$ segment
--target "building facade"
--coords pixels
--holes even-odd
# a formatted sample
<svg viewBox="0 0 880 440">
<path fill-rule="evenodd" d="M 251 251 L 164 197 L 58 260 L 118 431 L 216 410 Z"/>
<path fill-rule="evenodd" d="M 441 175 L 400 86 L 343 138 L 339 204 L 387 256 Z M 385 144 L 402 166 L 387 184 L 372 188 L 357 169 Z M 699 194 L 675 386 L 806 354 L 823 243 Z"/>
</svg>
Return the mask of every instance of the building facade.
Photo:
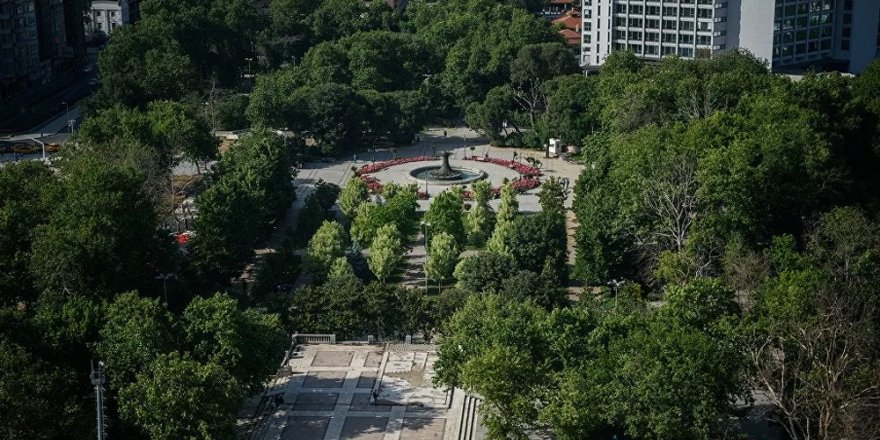
<svg viewBox="0 0 880 440">
<path fill-rule="evenodd" d="M 584 21 L 581 46 L 581 64 L 588 69 L 600 67 L 610 52 L 616 50 L 630 50 L 643 59 L 658 60 L 665 56 L 677 55 L 683 58 L 710 57 L 728 50 L 745 49 L 766 60 L 772 69 L 779 70 L 816 66 L 857 73 L 880 55 L 880 1 L 874 0 L 584 0 L 582 5 Z"/>
<path fill-rule="evenodd" d="M 74 50 L 68 43 L 66 31 L 66 13 L 64 0 L 0 0 L 0 97 L 7 97 L 27 89 L 44 84 L 50 81 L 58 74 L 70 68 L 71 61 L 74 56 Z"/>
<path fill-rule="evenodd" d="M 85 21 L 85 26 L 86 34 L 91 38 L 107 38 L 113 30 L 123 25 L 123 1 L 111 0 L 93 0 Z"/>
</svg>

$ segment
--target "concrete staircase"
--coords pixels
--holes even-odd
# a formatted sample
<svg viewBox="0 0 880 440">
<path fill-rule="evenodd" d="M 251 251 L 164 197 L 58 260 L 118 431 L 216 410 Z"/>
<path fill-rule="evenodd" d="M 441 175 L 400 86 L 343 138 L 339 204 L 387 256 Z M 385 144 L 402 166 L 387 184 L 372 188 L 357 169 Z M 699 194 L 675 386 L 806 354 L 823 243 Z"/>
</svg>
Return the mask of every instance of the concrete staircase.
<svg viewBox="0 0 880 440">
<path fill-rule="evenodd" d="M 477 417 L 477 409 L 481 403 L 481 399 L 470 395 L 465 395 L 464 402 L 462 407 L 461 422 L 459 425 L 458 440 L 475 440 L 476 429 L 478 424 Z"/>
</svg>

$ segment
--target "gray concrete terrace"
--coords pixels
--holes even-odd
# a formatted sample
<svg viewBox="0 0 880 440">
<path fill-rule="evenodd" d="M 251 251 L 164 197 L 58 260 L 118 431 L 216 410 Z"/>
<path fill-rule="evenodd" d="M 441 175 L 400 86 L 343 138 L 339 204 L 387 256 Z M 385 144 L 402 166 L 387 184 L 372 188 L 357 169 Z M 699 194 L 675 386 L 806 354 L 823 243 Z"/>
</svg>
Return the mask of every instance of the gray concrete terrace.
<svg viewBox="0 0 880 440">
<path fill-rule="evenodd" d="M 254 432 L 243 438 L 298 440 L 451 440 L 459 438 L 460 424 L 465 397 L 463 392 L 450 392 L 432 387 L 433 366 L 437 356 L 435 347 L 428 345 L 304 344 L 298 346 L 265 395 L 270 402 L 280 394 L 285 402 L 277 407 L 269 404 Z"/>
</svg>

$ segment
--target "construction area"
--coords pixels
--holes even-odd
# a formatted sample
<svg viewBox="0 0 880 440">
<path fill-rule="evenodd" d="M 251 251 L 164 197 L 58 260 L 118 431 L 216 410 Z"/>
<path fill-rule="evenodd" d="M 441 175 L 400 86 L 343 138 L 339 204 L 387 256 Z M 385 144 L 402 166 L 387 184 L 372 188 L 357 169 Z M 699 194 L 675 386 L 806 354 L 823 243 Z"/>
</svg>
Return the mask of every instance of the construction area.
<svg viewBox="0 0 880 440">
<path fill-rule="evenodd" d="M 484 438 L 477 412 L 479 400 L 459 390 L 442 390 L 433 387 L 434 363 L 438 357 L 434 345 L 402 344 L 337 343 L 326 335 L 300 335 L 293 337 L 305 342 L 294 344 L 279 372 L 264 395 L 251 401 L 250 416 L 239 421 L 239 438 L 269 440 L 473 440 Z"/>
</svg>

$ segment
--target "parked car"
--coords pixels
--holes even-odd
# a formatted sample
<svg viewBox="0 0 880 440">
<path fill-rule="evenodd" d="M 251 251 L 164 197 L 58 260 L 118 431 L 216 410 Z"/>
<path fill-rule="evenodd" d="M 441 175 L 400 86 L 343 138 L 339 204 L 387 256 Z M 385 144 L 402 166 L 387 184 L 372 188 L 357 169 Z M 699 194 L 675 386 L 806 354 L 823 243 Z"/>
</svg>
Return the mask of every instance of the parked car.
<svg viewBox="0 0 880 440">
<path fill-rule="evenodd" d="M 56 153 L 60 151 L 60 145 L 56 143 L 50 143 L 45 145 L 46 152 L 51 153 Z"/>
<path fill-rule="evenodd" d="M 12 148 L 13 152 L 20 154 L 30 154 L 38 152 L 38 148 L 31 144 L 21 143 L 13 146 Z"/>
</svg>

